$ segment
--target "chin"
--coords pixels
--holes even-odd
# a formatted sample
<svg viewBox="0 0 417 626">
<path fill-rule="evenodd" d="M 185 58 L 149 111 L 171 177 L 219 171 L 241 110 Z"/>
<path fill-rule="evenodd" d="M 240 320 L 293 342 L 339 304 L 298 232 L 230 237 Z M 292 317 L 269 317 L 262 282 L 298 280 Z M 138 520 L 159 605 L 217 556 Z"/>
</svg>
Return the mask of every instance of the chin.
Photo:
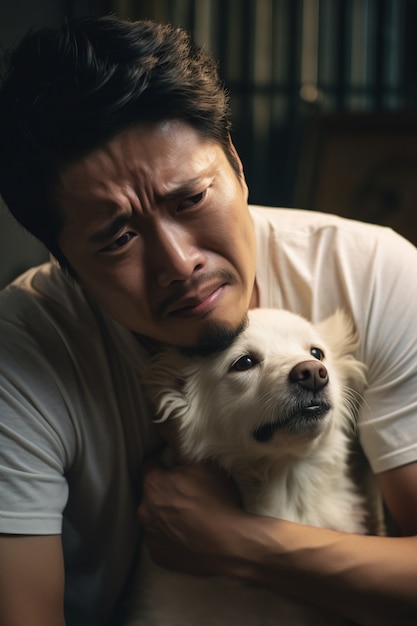
<svg viewBox="0 0 417 626">
<path fill-rule="evenodd" d="M 188 356 L 206 356 L 227 349 L 246 327 L 248 322 L 248 317 L 246 312 L 242 319 L 234 325 L 227 322 L 216 320 L 209 320 L 201 331 L 194 344 L 188 345 L 174 344 L 182 353 Z"/>
</svg>

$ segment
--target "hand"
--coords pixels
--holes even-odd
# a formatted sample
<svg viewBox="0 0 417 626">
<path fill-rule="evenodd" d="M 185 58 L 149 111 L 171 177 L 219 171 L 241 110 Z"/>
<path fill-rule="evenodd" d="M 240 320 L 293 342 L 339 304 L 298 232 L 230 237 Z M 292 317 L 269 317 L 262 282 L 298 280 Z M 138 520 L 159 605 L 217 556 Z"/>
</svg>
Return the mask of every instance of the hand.
<svg viewBox="0 0 417 626">
<path fill-rule="evenodd" d="M 243 512 L 240 508 L 239 495 L 233 483 L 220 470 L 209 464 L 180 465 L 168 470 L 152 458 L 145 464 L 143 498 L 139 510 L 139 519 L 144 529 L 146 541 L 154 561 L 164 567 L 198 575 L 223 574 L 227 566 L 227 555 L 234 529 Z"/>
</svg>

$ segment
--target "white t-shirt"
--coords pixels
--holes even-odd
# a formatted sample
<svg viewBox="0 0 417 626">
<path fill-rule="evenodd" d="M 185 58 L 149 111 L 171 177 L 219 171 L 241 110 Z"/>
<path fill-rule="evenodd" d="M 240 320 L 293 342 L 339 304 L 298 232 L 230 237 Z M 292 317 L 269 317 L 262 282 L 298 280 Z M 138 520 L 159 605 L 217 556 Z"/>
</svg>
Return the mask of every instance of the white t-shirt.
<svg viewBox="0 0 417 626">
<path fill-rule="evenodd" d="M 150 421 L 150 411 L 139 384 L 139 369 L 148 357 L 134 336 L 112 320 L 52 263 L 27 272 L 0 294 L 0 533 L 51 534 L 62 533 L 66 573 L 66 617 L 68 626 L 93 626 L 107 623 L 123 590 L 136 553 L 139 537 L 136 509 L 140 497 L 141 465 L 144 454 L 154 448 L 158 440 Z M 361 441 L 375 473 L 417 460 L 417 345 L 414 328 L 417 311 L 417 249 L 389 230 L 314 212 L 256 207 L 252 210 L 258 246 L 257 279 L 262 307 L 285 307 L 318 322 L 340 306 L 352 314 L 362 339 L 359 357 L 369 366 L 369 387 L 359 425 Z"/>
<path fill-rule="evenodd" d="M 106 623 L 125 584 L 138 545 L 139 529 L 136 510 L 140 495 L 141 464 L 144 453 L 155 445 L 156 439 L 139 383 L 139 369 L 146 355 L 133 335 L 105 316 L 87 300 L 79 287 L 66 279 L 58 267 L 48 264 L 26 274 L 0 295 L 0 533 L 57 534 L 62 532 L 66 574 L 66 617 L 68 626 L 93 626 Z"/>
<path fill-rule="evenodd" d="M 337 308 L 344 308 L 352 317 L 362 340 L 358 356 L 368 367 L 368 387 L 359 421 L 360 440 L 373 471 L 379 473 L 417 460 L 417 248 L 389 229 L 325 214 L 289 209 L 270 210 L 257 207 L 259 218 L 255 220 L 258 243 L 258 282 L 261 307 L 287 308 L 316 322 L 328 316 Z"/>
</svg>

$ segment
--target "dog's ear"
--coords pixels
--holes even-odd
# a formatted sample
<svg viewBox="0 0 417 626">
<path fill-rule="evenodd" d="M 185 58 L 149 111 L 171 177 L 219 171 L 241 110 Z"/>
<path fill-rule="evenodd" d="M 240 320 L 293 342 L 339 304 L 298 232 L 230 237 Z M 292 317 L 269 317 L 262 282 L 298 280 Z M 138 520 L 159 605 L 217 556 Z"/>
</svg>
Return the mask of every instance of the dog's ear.
<svg viewBox="0 0 417 626">
<path fill-rule="evenodd" d="M 354 326 L 353 320 L 344 311 L 339 309 L 331 316 L 315 326 L 320 335 L 331 350 L 332 357 L 346 381 L 350 383 L 356 390 L 362 392 L 366 385 L 366 366 L 357 359 L 355 355 L 359 346 L 359 336 Z"/>
<path fill-rule="evenodd" d="M 335 313 L 315 326 L 323 340 L 328 344 L 332 351 L 332 354 L 337 358 L 350 354 L 354 354 L 359 345 L 359 337 L 352 320 L 342 309 L 337 309 Z"/>
<path fill-rule="evenodd" d="M 172 417 L 173 418 L 180 417 L 187 412 L 189 404 L 187 396 L 184 389 L 185 385 L 185 377 L 180 374 L 185 366 L 185 357 L 183 357 L 177 352 L 173 350 L 166 350 L 154 356 L 145 367 L 142 373 L 142 381 L 147 395 L 154 406 L 156 412 L 155 423 L 161 423 Z"/>
</svg>

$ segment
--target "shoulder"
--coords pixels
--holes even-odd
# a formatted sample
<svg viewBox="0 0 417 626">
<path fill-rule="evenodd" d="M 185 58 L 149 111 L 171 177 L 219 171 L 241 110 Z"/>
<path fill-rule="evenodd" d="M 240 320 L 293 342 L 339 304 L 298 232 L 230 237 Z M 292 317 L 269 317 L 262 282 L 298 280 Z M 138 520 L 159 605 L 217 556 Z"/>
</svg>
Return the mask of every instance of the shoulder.
<svg viewBox="0 0 417 626">
<path fill-rule="evenodd" d="M 70 346 L 80 342 L 82 337 L 94 332 L 95 323 L 86 299 L 80 287 L 66 278 L 60 268 L 51 263 L 31 269 L 20 276 L 0 293 L 0 343 L 2 347 L 2 357 L 7 354 L 11 362 L 25 359 L 27 366 L 45 361 L 56 363 L 63 359 Z M 0 365 L 5 360 L 1 357 Z"/>
<path fill-rule="evenodd" d="M 389 228 L 382 226 L 340 216 L 336 214 L 300 209 L 251 205 L 250 210 L 254 223 L 255 229 L 261 229 L 268 225 L 270 232 L 278 231 L 282 236 L 292 234 L 311 235 L 317 232 L 330 231 L 337 233 L 375 238 L 392 237 L 405 241 L 405 240 Z"/>
<path fill-rule="evenodd" d="M 121 335 L 126 335 L 125 339 L 131 343 L 131 334 L 118 326 L 82 288 L 78 283 L 68 276 L 54 263 L 48 263 L 28 270 L 0 292 L 0 324 L 7 332 L 2 333 L 2 338 L 6 339 L 17 333 L 21 337 L 30 337 L 31 341 L 43 344 L 49 340 L 58 338 L 65 342 L 82 346 L 102 338 L 104 332 L 114 328 L 119 340 Z"/>
<path fill-rule="evenodd" d="M 46 263 L 40 266 L 32 268 L 17 278 L 0 292 L 0 321 L 13 321 L 23 324 L 30 321 L 32 315 L 53 314 L 58 317 L 70 312 L 75 313 L 77 309 L 82 309 L 85 304 L 85 297 L 77 284 L 67 278 L 60 268 L 53 263 Z M 28 325 L 33 327 L 33 323 Z"/>
<path fill-rule="evenodd" d="M 11 382 L 13 372 L 19 375 L 22 385 L 34 380 L 39 388 L 51 388 L 48 375 L 58 382 L 65 379 L 65 385 L 79 385 L 80 381 L 108 377 L 113 363 L 129 361 L 130 367 L 139 368 L 142 357 L 137 341 L 132 338 L 132 334 L 112 320 L 82 288 L 53 264 L 48 263 L 24 273 L 0 293 L 0 376 Z M 13 377 L 13 385 L 17 386 L 17 380 Z"/>
<path fill-rule="evenodd" d="M 394 281 L 400 276 L 404 281 L 406 269 L 417 275 L 417 248 L 390 228 L 346 218 L 331 214 L 305 210 L 251 206 L 250 208 L 258 243 L 258 247 L 265 256 L 267 250 L 270 257 L 284 261 L 291 259 L 291 266 L 296 263 L 307 264 L 312 272 L 312 264 L 319 271 L 325 270 L 327 274 L 331 274 L 330 262 L 337 263 L 341 277 L 353 275 L 360 284 L 365 275 L 369 285 L 379 285 L 379 276 L 391 277 Z M 326 260 L 329 264 L 326 268 Z"/>
</svg>

